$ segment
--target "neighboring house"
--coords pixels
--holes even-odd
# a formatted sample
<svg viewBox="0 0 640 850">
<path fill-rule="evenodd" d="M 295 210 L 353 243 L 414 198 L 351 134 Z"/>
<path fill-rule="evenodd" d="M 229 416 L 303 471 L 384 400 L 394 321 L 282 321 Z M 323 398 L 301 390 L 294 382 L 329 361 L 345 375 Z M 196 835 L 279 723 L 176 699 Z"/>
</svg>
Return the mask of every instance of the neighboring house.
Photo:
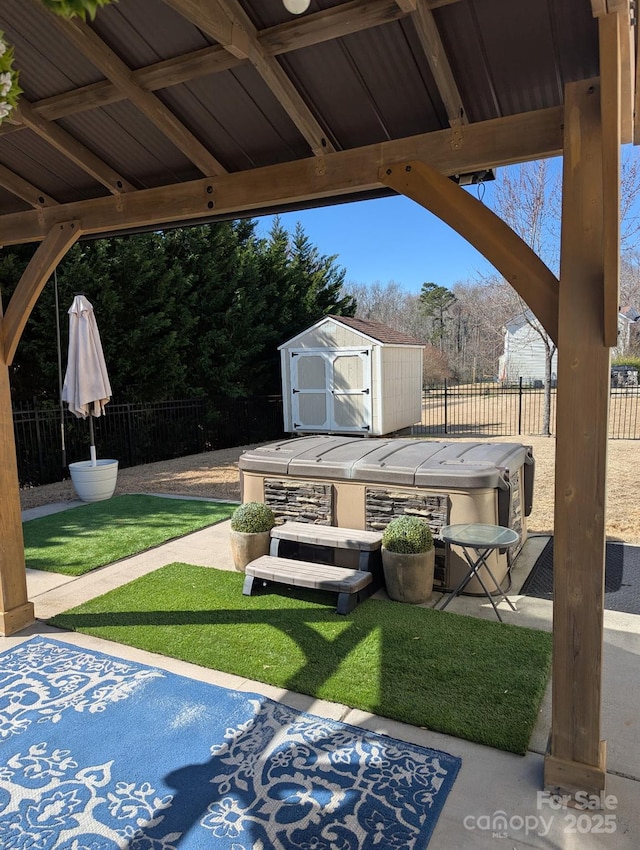
<svg viewBox="0 0 640 850">
<path fill-rule="evenodd" d="M 629 350 L 634 339 L 637 335 L 640 328 L 640 313 L 633 307 L 627 306 L 620 309 L 618 325 L 618 345 L 612 351 L 612 357 L 624 356 Z"/>
<path fill-rule="evenodd" d="M 518 382 L 521 377 L 526 384 L 545 380 L 546 348 L 542 337 L 536 327 L 542 328 L 533 315 L 529 313 L 519 315 L 507 322 L 503 329 L 504 335 L 504 351 L 499 359 L 498 374 L 499 380 L 508 383 Z M 557 353 L 554 352 L 551 365 L 552 381 L 557 378 Z"/>
<path fill-rule="evenodd" d="M 533 315 L 527 312 L 511 319 L 504 327 L 504 351 L 499 360 L 499 380 L 508 383 L 518 382 L 521 377 L 525 383 L 544 382 L 545 376 L 546 348 L 542 337 L 536 327 L 541 327 Z M 624 355 L 629 348 L 635 332 L 640 326 L 640 313 L 632 307 L 621 308 L 618 318 L 618 345 L 612 349 L 612 358 Z M 551 368 L 552 383 L 557 378 L 557 352 L 553 353 Z"/>
</svg>

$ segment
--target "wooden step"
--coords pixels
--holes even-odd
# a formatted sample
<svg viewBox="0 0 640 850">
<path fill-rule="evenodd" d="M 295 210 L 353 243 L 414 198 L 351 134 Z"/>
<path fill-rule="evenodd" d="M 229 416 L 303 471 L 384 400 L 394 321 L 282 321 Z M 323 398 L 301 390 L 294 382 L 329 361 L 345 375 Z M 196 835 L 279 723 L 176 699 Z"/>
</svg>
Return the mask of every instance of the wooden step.
<svg viewBox="0 0 640 850">
<path fill-rule="evenodd" d="M 246 575 L 243 590 L 243 595 L 252 595 L 260 584 L 270 582 L 334 592 L 338 592 L 337 613 L 346 614 L 353 610 L 359 601 L 368 595 L 367 590 L 373 579 L 371 572 L 344 568 L 268 555 L 264 555 L 247 564 L 245 571 Z"/>
<path fill-rule="evenodd" d="M 382 533 L 334 526 L 328 526 L 292 521 L 288 521 L 275 527 L 271 531 L 272 538 L 282 539 L 307 544 L 365 551 L 372 551 L 381 549 Z"/>
<path fill-rule="evenodd" d="M 318 525 L 293 521 L 288 521 L 271 529 L 270 555 L 275 557 L 282 556 L 297 556 L 297 547 L 314 546 L 345 550 L 358 554 L 357 568 L 359 569 L 373 573 L 377 589 L 382 586 L 381 542 L 383 534 L 375 532 L 343 527 Z M 314 557 L 307 552 L 301 552 L 302 557 Z M 355 566 L 355 562 L 347 565 Z"/>
</svg>

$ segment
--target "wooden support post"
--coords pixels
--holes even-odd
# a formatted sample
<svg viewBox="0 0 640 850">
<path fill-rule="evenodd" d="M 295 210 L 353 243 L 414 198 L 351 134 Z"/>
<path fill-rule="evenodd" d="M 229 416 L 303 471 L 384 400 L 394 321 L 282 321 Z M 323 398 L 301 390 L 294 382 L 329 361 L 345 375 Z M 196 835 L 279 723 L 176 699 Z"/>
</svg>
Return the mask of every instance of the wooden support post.
<svg viewBox="0 0 640 850">
<path fill-rule="evenodd" d="M 16 288 L 3 317 L 0 303 L 0 634 L 7 636 L 19 631 L 34 621 L 34 608 L 27 596 L 24 549 L 15 440 L 10 390 L 9 369 L 22 332 L 37 299 L 56 265 L 82 233 L 79 221 L 68 221 L 54 226 L 38 247 Z"/>
<path fill-rule="evenodd" d="M 600 739 L 602 672 L 605 540 L 605 496 L 610 374 L 610 353 L 604 342 L 604 229 L 603 180 L 602 128 L 598 80 L 569 84 L 566 89 L 562 235 L 560 270 L 554 562 L 553 671 L 551 747 L 545 759 L 544 782 L 550 791 L 599 793 L 605 787 L 606 747 Z"/>
<path fill-rule="evenodd" d="M 27 592 L 19 489 L 9 377 L 9 369 L 0 351 L 0 551 L 0 634 L 8 636 L 22 629 L 34 621 L 34 606 L 28 601 Z"/>
</svg>

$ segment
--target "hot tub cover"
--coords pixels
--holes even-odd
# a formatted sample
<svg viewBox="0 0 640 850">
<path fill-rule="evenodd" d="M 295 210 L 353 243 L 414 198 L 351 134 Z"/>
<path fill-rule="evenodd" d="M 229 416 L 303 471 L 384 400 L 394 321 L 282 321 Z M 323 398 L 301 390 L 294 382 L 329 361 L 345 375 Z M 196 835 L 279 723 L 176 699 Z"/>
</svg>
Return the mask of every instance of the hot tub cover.
<svg viewBox="0 0 640 850">
<path fill-rule="evenodd" d="M 325 478 L 432 488 L 454 488 L 467 489 L 490 488 L 509 489 L 509 472 L 526 466 L 527 514 L 530 510 L 534 461 L 531 447 L 517 443 L 441 442 L 427 440 L 344 437 L 338 436 L 309 436 L 280 441 L 246 451 L 239 458 L 239 468 L 243 471 L 251 471 L 267 475 L 287 475 L 299 477 Z"/>
</svg>

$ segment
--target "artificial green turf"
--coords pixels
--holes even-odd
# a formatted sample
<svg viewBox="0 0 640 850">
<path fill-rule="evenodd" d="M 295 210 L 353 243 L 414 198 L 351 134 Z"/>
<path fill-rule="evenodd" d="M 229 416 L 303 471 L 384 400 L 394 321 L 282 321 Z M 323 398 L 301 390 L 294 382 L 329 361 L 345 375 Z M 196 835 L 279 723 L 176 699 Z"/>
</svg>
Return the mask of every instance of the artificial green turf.
<svg viewBox="0 0 640 850">
<path fill-rule="evenodd" d="M 237 504 L 175 499 L 143 495 L 122 495 L 111 499 L 92 503 L 28 521 L 23 524 L 26 566 L 35 569 L 77 576 L 119 559 L 133 555 L 172 539 L 227 519 Z"/>
<path fill-rule="evenodd" d="M 546 632 L 383 600 L 368 599 L 347 616 L 335 614 L 335 595 L 280 588 L 251 597 L 242 596 L 242 574 L 173 563 L 51 619 L 52 625 L 90 634 L 335 702 L 516 753 L 525 754 L 550 671 L 551 636 Z"/>
</svg>

